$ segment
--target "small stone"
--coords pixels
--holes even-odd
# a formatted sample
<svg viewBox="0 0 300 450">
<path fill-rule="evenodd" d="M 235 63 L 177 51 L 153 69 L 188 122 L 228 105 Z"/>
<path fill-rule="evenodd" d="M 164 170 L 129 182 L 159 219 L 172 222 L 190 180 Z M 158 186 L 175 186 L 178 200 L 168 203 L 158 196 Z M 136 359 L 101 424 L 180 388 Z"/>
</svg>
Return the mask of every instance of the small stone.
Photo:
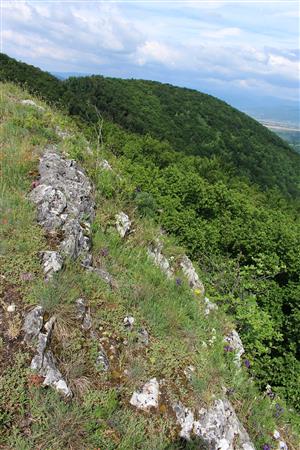
<svg viewBox="0 0 300 450">
<path fill-rule="evenodd" d="M 84 299 L 83 298 L 79 298 L 76 300 L 75 301 L 77 313 L 77 318 L 79 319 L 83 319 L 85 314 L 86 308 L 86 304 Z"/>
<path fill-rule="evenodd" d="M 13 313 L 13 311 L 14 313 L 16 309 L 16 305 L 14 303 L 10 304 L 7 308 L 7 312 Z"/>
<path fill-rule="evenodd" d="M 152 378 L 138 391 L 134 392 L 130 400 L 130 404 L 141 410 L 148 411 L 152 408 L 158 408 L 159 392 L 159 384 L 156 378 Z"/>
<path fill-rule="evenodd" d="M 111 171 L 112 169 L 111 165 L 109 164 L 107 160 L 104 159 L 100 161 L 100 164 L 99 164 L 102 169 L 106 170 Z"/>
<path fill-rule="evenodd" d="M 96 360 L 96 364 L 100 370 L 107 372 L 109 370 L 109 366 L 110 367 L 108 358 L 103 348 L 101 348 L 99 352 Z"/>
<path fill-rule="evenodd" d="M 63 139 L 63 140 L 69 138 L 73 136 L 67 131 L 64 131 L 58 126 L 56 126 L 55 130 L 57 135 Z"/>
<path fill-rule="evenodd" d="M 134 317 L 130 316 L 126 316 L 123 321 L 125 327 L 130 328 L 132 328 L 135 321 Z"/>
<path fill-rule="evenodd" d="M 89 331 L 87 330 L 91 329 L 92 325 L 92 320 L 90 315 L 89 312 L 85 312 L 87 313 L 85 314 L 82 322 L 82 327 L 84 331 Z"/>
<path fill-rule="evenodd" d="M 128 216 L 123 212 L 121 211 L 120 213 L 115 216 L 116 220 L 116 226 L 117 230 L 121 237 L 122 238 L 123 238 L 129 233 L 131 226 L 131 221 L 130 221 Z"/>
<path fill-rule="evenodd" d="M 188 380 L 191 380 L 193 375 L 194 374 L 196 369 L 195 368 L 194 366 L 190 365 L 188 366 L 184 369 L 184 373 Z"/>
<path fill-rule="evenodd" d="M 149 343 L 149 334 L 145 328 L 141 328 L 138 332 L 138 339 L 141 344 L 147 346 Z"/>
<path fill-rule="evenodd" d="M 20 275 L 20 279 L 23 281 L 31 281 L 35 278 L 34 277 L 33 273 L 29 272 L 25 272 Z"/>
<path fill-rule="evenodd" d="M 205 307 L 204 313 L 207 317 L 210 313 L 211 312 L 218 309 L 218 306 L 214 303 L 210 301 L 206 296 L 204 299 Z"/>
<path fill-rule="evenodd" d="M 280 438 L 280 432 L 279 431 L 275 429 L 273 435 L 274 439 L 276 439 L 276 440 Z"/>
</svg>

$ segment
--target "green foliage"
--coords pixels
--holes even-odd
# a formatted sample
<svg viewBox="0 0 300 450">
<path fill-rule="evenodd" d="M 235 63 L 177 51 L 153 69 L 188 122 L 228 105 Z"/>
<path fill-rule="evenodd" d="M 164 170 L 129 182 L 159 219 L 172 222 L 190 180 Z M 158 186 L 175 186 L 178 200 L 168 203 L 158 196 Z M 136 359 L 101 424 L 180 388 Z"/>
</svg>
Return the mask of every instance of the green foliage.
<svg viewBox="0 0 300 450">
<path fill-rule="evenodd" d="M 17 417 L 24 416 L 28 400 L 25 387 L 26 385 L 28 370 L 23 368 L 28 359 L 28 355 L 24 354 L 17 354 L 14 360 L 14 367 L 9 367 L 0 375 L 0 438 L 1 436 L 1 432 L 4 433 L 7 428 L 15 421 Z"/>
<path fill-rule="evenodd" d="M 146 192 L 138 192 L 135 199 L 135 202 L 137 206 L 138 213 L 139 213 L 141 217 L 155 217 L 157 210 L 157 205 L 153 195 L 150 194 Z"/>
</svg>

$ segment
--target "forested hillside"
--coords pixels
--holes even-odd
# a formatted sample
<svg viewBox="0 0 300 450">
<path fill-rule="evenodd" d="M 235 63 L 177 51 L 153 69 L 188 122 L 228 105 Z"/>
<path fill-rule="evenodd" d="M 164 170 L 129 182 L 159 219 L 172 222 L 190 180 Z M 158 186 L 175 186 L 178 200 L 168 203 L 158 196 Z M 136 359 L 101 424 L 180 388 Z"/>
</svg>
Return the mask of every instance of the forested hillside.
<svg viewBox="0 0 300 450">
<path fill-rule="evenodd" d="M 281 192 L 289 196 L 296 197 L 300 195 L 300 157 L 279 137 L 253 119 L 214 97 L 192 90 L 151 81 L 114 79 L 97 76 L 74 78 L 62 81 L 32 66 L 18 62 L 1 53 L 0 79 L 24 84 L 33 93 L 37 92 L 48 100 L 58 102 L 66 107 L 70 114 L 80 116 L 83 120 L 95 123 L 98 119 L 97 109 L 102 115 L 129 130 L 142 134 L 149 134 L 153 137 L 165 140 L 176 150 L 187 155 L 203 156 L 211 158 L 218 155 L 229 172 L 231 169 L 235 174 L 246 177 L 263 188 L 278 187 Z"/>
<path fill-rule="evenodd" d="M 234 317 L 247 352 L 251 372 L 263 390 L 268 383 L 297 409 L 300 404 L 300 376 L 299 347 L 300 311 L 299 307 L 300 237 L 299 203 L 300 157 L 279 138 L 260 124 L 215 98 L 193 91 L 152 82 L 88 77 L 62 82 L 49 78 L 49 97 L 45 88 L 39 91 L 41 96 L 51 101 L 57 101 L 72 114 L 84 120 L 84 133 L 97 138 L 99 146 L 118 159 L 122 171 L 131 182 L 126 188 L 120 183 L 114 188 L 99 181 L 95 188 L 104 191 L 107 198 L 113 198 L 117 190 L 122 190 L 123 201 L 129 205 L 133 203 L 139 215 L 156 221 L 181 245 L 185 247 L 190 257 L 199 264 L 211 298 L 223 309 Z M 26 83 L 31 91 L 38 91 L 49 75 L 29 67 Z M 23 83 L 25 78 L 18 75 L 23 65 L 8 59 L 15 69 L 7 74 L 5 67 L 1 72 L 1 78 Z M 79 160 L 83 156 L 74 150 Z M 40 75 L 40 82 L 34 79 Z"/>
</svg>

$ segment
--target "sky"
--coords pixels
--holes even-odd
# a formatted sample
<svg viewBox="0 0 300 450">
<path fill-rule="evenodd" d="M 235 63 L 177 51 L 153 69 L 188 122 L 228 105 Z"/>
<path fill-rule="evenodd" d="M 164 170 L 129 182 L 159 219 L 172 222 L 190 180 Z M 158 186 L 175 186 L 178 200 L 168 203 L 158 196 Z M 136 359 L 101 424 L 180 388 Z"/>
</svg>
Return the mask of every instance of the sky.
<svg viewBox="0 0 300 450">
<path fill-rule="evenodd" d="M 269 99 L 277 105 L 299 100 L 299 70 L 300 66 L 299 29 L 300 8 L 298 1 L 255 0 L 209 1 L 167 1 L 147 0 L 117 1 L 63 0 L 11 1 L 1 0 L 1 51 L 13 57 L 51 72 L 69 72 L 92 73 L 118 77 L 151 79 L 193 88 L 216 95 L 235 104 L 245 98 L 249 104 Z"/>
</svg>

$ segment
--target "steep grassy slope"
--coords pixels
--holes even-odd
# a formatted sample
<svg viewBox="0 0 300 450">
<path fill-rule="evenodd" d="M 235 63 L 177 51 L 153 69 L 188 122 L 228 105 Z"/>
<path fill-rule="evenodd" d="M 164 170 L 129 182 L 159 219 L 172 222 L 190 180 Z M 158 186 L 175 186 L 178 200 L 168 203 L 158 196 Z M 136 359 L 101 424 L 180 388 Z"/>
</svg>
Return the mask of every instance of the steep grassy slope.
<svg viewBox="0 0 300 450">
<path fill-rule="evenodd" d="M 222 306 L 209 317 L 204 317 L 201 299 L 192 294 L 180 271 L 176 274 L 181 283 L 169 280 L 154 266 L 147 256 L 147 247 L 160 233 L 159 227 L 149 218 L 141 218 L 139 211 L 145 212 L 150 203 L 130 201 L 134 185 L 123 170 L 124 162 L 111 154 L 111 142 L 100 147 L 97 141 L 87 140 L 72 121 L 44 105 L 45 111 L 19 103 L 29 95 L 13 85 L 1 85 L 1 235 L 1 278 L 3 282 L 0 297 L 1 316 L 0 441 L 4 449 L 24 449 L 39 448 L 53 450 L 94 448 L 117 449 L 166 449 L 199 448 L 199 443 L 184 444 L 179 440 L 174 416 L 170 410 L 170 402 L 174 397 L 183 399 L 188 406 L 207 406 L 227 388 L 227 395 L 259 450 L 264 445 L 277 446 L 271 435 L 276 426 L 292 450 L 297 448 L 297 437 L 290 428 L 296 425 L 297 417 L 287 410 L 280 396 L 273 398 L 259 393 L 254 382 L 250 380 L 246 366 L 237 371 L 231 352 L 224 351 L 223 335 L 232 327 L 232 319 L 225 314 Z M 87 272 L 76 262 L 68 262 L 63 270 L 48 283 L 44 281 L 38 254 L 40 250 L 53 249 L 57 246 L 55 237 L 49 238 L 36 223 L 36 213 L 27 195 L 36 179 L 38 159 L 47 144 L 55 145 L 58 151 L 81 162 L 95 186 L 96 215 L 93 226 L 93 256 L 95 261 L 111 273 L 115 281 L 112 289 L 91 272 Z M 49 316 L 55 313 L 56 321 L 52 339 L 52 346 L 61 371 L 71 387 L 75 397 L 66 402 L 54 392 L 41 386 L 41 380 L 28 369 L 33 350 L 22 342 L 22 326 L 25 313 L 35 304 L 42 304 Z M 76 317 L 75 300 L 82 296 L 89 304 L 94 331 L 117 351 L 110 353 L 111 371 L 102 373 L 95 363 L 98 344 L 82 330 Z M 132 392 L 153 376 L 165 380 L 164 395 L 158 411 L 145 415 L 136 412 L 128 403 Z M 122 241 L 115 229 L 115 213 L 125 210 L 134 222 L 134 232 Z M 169 237 L 164 235 L 165 252 L 176 260 L 184 251 Z M 137 331 L 142 326 L 148 330 L 150 337 L 149 345 L 145 347 L 139 345 Z M 129 314 L 135 317 L 135 327 L 131 333 L 123 324 L 123 318 Z M 102 158 L 108 158 L 114 171 L 104 172 L 101 164 Z M 188 365 L 196 367 L 190 383 L 183 373 Z M 57 127 L 68 131 L 63 140 L 57 133 Z M 14 311 L 6 309 L 12 304 L 16 305 Z"/>
</svg>

